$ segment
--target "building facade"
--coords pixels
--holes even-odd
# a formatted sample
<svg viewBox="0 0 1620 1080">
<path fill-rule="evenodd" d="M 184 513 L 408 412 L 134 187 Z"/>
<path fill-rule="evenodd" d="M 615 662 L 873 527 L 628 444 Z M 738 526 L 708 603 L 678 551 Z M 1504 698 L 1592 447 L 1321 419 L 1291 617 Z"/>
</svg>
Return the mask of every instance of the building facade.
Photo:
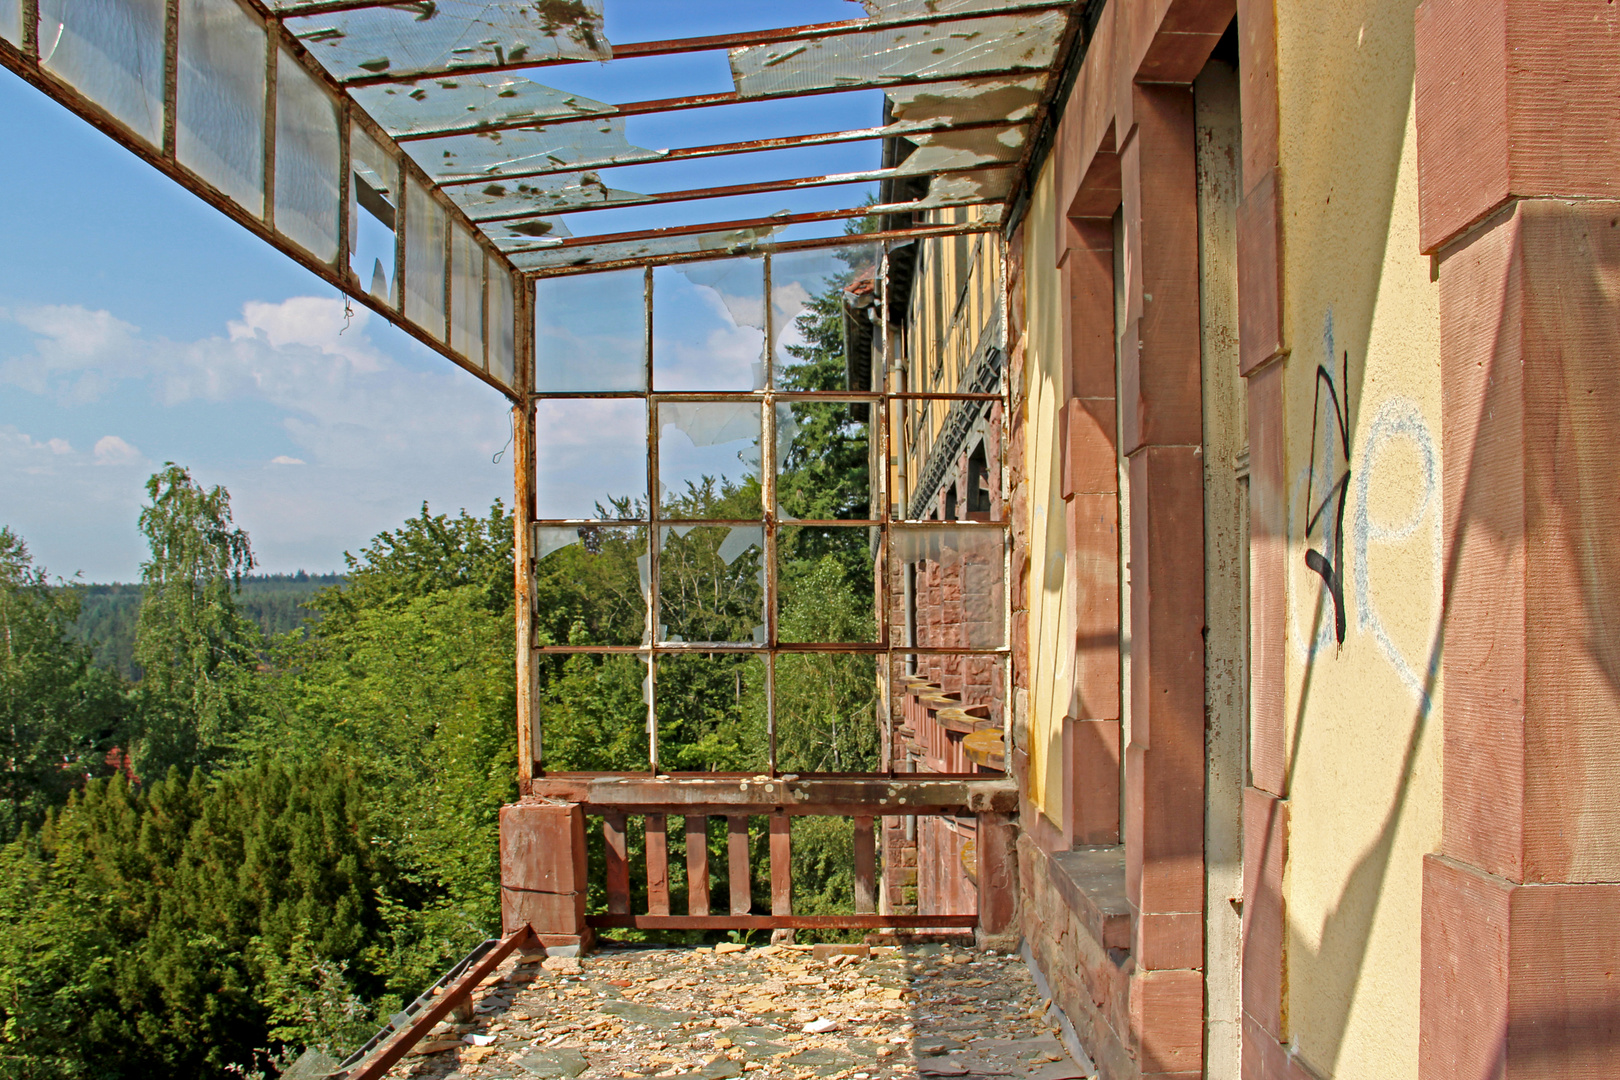
<svg viewBox="0 0 1620 1080">
<path fill-rule="evenodd" d="M 971 239 L 921 241 L 896 295 L 898 377 L 961 391 L 973 373 L 972 333 L 1003 331 L 1009 407 L 983 424 L 1013 527 L 1009 769 L 1019 782 L 1018 926 L 1066 1019 L 1104 1077 L 1401 1078 L 1600 1077 L 1620 1069 L 1620 885 L 1614 755 L 1620 719 L 1615 469 L 1602 450 L 1620 435 L 1620 371 L 1614 364 L 1620 163 L 1613 86 L 1620 20 L 1606 4 L 1343 2 L 1110 2 L 1093 8 L 1026 202 L 1000 238 L 1003 265 L 988 267 Z M 975 442 L 944 445 L 950 467 L 927 454 L 938 420 L 908 434 L 890 463 L 942 519 L 972 518 Z M 961 838 L 924 834 L 914 853 L 919 883 L 962 874 Z M 944 754 L 912 751 L 916 767 L 951 773 L 981 767 L 948 732 Z M 1004 276 L 1004 312 L 962 320 L 978 289 Z M 921 634 L 938 586 L 924 574 L 909 593 Z M 922 692 L 976 700 L 947 676 L 927 673 Z"/>
</svg>

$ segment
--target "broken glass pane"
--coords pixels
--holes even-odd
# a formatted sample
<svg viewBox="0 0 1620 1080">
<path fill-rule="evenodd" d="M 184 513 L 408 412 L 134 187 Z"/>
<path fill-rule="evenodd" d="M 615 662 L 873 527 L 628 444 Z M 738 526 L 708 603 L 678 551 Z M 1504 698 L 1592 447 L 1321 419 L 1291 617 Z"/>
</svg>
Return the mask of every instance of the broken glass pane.
<svg viewBox="0 0 1620 1080">
<path fill-rule="evenodd" d="M 769 746 L 766 723 L 765 665 L 762 657 L 743 654 L 698 654 L 658 656 L 655 695 L 660 770 L 669 771 L 762 771 L 768 768 Z"/>
<path fill-rule="evenodd" d="M 871 285 L 878 258 L 876 245 L 866 244 L 840 248 L 822 248 L 788 252 L 771 256 L 771 280 L 777 388 L 796 390 L 832 390 L 848 388 L 839 377 L 828 378 L 828 360 L 837 360 L 836 368 L 842 368 L 842 323 L 845 304 L 858 305 L 863 299 L 868 307 L 876 295 Z M 859 280 L 866 282 L 864 288 L 859 286 L 846 298 L 845 289 Z M 809 318 L 801 325 L 799 319 L 807 314 Z"/>
<path fill-rule="evenodd" d="M 916 614 L 912 643 L 921 647 L 982 649 L 999 648 L 1005 644 L 1004 531 L 996 528 L 894 526 L 891 537 L 892 556 L 898 571 L 909 575 L 911 603 Z"/>
<path fill-rule="evenodd" d="M 286 18 L 285 25 L 333 75 L 342 80 L 382 74 L 409 75 L 451 72 L 458 67 L 548 59 L 610 60 L 613 54 L 602 28 L 601 0 L 415 0 L 394 5 Z"/>
<path fill-rule="evenodd" d="M 338 243 L 339 181 L 341 140 L 337 102 L 289 53 L 278 51 L 275 169 L 275 229 L 325 263 L 336 259 Z"/>
<path fill-rule="evenodd" d="M 598 163 L 621 155 L 643 157 L 650 152 L 627 142 L 623 119 L 604 119 L 552 125 L 488 131 L 412 141 L 405 144 L 406 151 L 432 178 L 442 181 L 472 180 L 551 169 L 587 161 Z"/>
<path fill-rule="evenodd" d="M 535 282 L 535 389 L 540 392 L 638 391 L 646 389 L 646 297 L 645 272 L 632 270 L 541 279 Z"/>
<path fill-rule="evenodd" d="M 648 197 L 637 193 L 607 187 L 596 172 L 571 172 L 527 179 L 493 180 L 486 184 L 447 187 L 445 192 L 477 222 L 522 214 L 549 214 L 586 207 L 645 201 Z"/>
<path fill-rule="evenodd" d="M 20 0 L 0 0 L 0 38 L 14 44 L 20 44 L 22 24 Z"/>
<path fill-rule="evenodd" d="M 764 645 L 764 526 L 693 526 L 666 526 L 660 528 L 658 621 L 660 642 L 697 642 Z"/>
<path fill-rule="evenodd" d="M 266 41 L 264 28 L 232 0 L 182 0 L 179 15 L 180 26 L 176 146 L 178 160 L 222 193 L 255 215 L 263 214 L 264 154 L 264 111 L 266 95 Z"/>
<path fill-rule="evenodd" d="M 398 163 L 357 123 L 351 126 L 350 269 L 362 287 L 374 298 L 392 308 L 397 302 L 395 291 Z"/>
<path fill-rule="evenodd" d="M 903 455 L 896 496 L 898 517 L 916 520 L 963 521 L 1004 521 L 1007 509 L 1002 496 L 1001 404 L 993 400 L 933 399 L 906 399 L 893 402 L 897 419 L 890 435 L 896 455 Z"/>
<path fill-rule="evenodd" d="M 963 20 L 942 24 L 875 30 L 866 33 L 735 49 L 729 54 L 738 93 L 744 97 L 840 87 L 871 86 L 918 78 L 946 78 L 1015 69 L 1039 70 L 1049 67 L 1069 16 L 1064 10 Z"/>
<path fill-rule="evenodd" d="M 536 527 L 536 557 L 537 632 L 541 645 L 598 645 L 619 646 L 644 644 L 647 632 L 646 619 L 647 527 L 570 526 Z"/>
<path fill-rule="evenodd" d="M 647 712 L 644 695 L 648 662 L 640 656 L 575 654 L 539 656 L 540 678 L 539 722 L 545 767 L 549 770 L 602 771 L 644 770 L 649 766 Z"/>
<path fill-rule="evenodd" d="M 521 76 L 503 72 L 453 76 L 353 88 L 352 97 L 392 136 L 444 133 L 486 125 L 548 120 L 566 116 L 613 113 L 614 106 L 533 82 Z"/>
<path fill-rule="evenodd" d="M 979 128 L 962 131 L 919 133 L 911 138 L 919 146 L 897 168 L 898 175 L 928 175 L 943 170 L 959 170 L 982 164 L 1016 162 L 1022 154 L 1028 130 L 1020 126 L 1009 126 L 1004 128 Z"/>
<path fill-rule="evenodd" d="M 776 449 L 778 513 L 785 519 L 872 519 L 880 509 L 870 470 L 870 425 L 866 418 L 869 407 L 866 402 L 777 401 Z M 842 374 L 841 356 L 837 374 Z"/>
<path fill-rule="evenodd" d="M 669 519 L 751 519 L 761 517 L 759 450 L 761 434 L 761 406 L 752 402 L 662 402 L 658 404 L 659 440 L 660 515 Z"/>
<path fill-rule="evenodd" d="M 489 258 L 485 267 L 488 284 L 487 308 L 488 316 L 488 370 L 500 383 L 509 388 L 515 387 L 516 360 L 515 355 L 515 286 L 511 273 L 494 258 Z"/>
<path fill-rule="evenodd" d="M 777 613 L 777 636 L 779 642 L 796 643 L 876 642 L 880 637 L 874 569 L 879 552 L 880 528 L 873 526 L 811 526 L 783 525 L 777 535 L 778 590 Z"/>
<path fill-rule="evenodd" d="M 660 390 L 750 390 L 763 388 L 764 294 L 764 261 L 756 258 L 699 262 L 654 270 L 653 319 L 654 388 Z"/>
<path fill-rule="evenodd" d="M 1005 120 L 1016 123 L 1033 119 L 1046 85 L 1044 74 L 1012 78 L 978 79 L 946 83 L 933 83 L 891 88 L 886 91 L 895 122 L 938 120 L 965 123 Z"/>
<path fill-rule="evenodd" d="M 774 690 L 778 771 L 789 773 L 854 772 L 875 771 L 882 767 L 879 716 L 881 701 L 879 676 L 883 659 L 881 655 L 841 653 L 789 653 L 775 656 Z"/>
<path fill-rule="evenodd" d="M 41 64 L 90 98 L 147 144 L 158 145 L 162 142 L 165 63 L 164 0 L 39 0 L 38 49 Z M 262 35 L 258 65 L 262 76 L 264 57 Z"/>
<path fill-rule="evenodd" d="M 484 343 L 485 260 L 484 250 L 477 242 L 470 230 L 459 222 L 451 222 L 451 348 L 480 368 L 485 366 Z"/>
<path fill-rule="evenodd" d="M 571 234 L 564 222 L 559 218 L 528 218 L 516 221 L 484 224 L 480 229 L 499 251 L 531 246 L 537 243 L 556 245 Z"/>
<path fill-rule="evenodd" d="M 407 179 L 406 218 L 405 316 L 438 340 L 443 340 L 445 331 L 445 313 L 444 309 L 446 213 L 430 192 L 411 179 Z"/>
<path fill-rule="evenodd" d="M 918 209 L 963 205 L 988 200 L 1004 200 L 1010 196 L 1015 171 L 1011 169 L 994 169 L 940 174 L 932 176 L 927 195 L 915 204 Z"/>
<path fill-rule="evenodd" d="M 871 19 L 877 21 L 981 11 L 994 11 L 1007 5 L 1005 0 L 859 0 Z"/>
<path fill-rule="evenodd" d="M 598 265 L 675 255 L 709 253 L 716 255 L 746 253 L 771 240 L 780 231 L 781 226 L 763 225 L 755 228 L 699 233 L 632 241 L 549 247 L 510 251 L 511 261 L 521 270 L 541 271 Z"/>
<path fill-rule="evenodd" d="M 540 399 L 535 412 L 538 516 L 542 519 L 645 519 L 647 512 L 647 425 L 645 401 L 638 399 L 581 400 Z"/>
</svg>

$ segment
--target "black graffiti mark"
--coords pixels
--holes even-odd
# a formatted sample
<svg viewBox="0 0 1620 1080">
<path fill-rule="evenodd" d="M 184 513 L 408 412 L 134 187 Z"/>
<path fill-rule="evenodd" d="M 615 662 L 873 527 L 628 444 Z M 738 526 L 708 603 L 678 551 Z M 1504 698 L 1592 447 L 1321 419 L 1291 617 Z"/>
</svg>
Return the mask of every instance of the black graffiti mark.
<svg viewBox="0 0 1620 1080">
<path fill-rule="evenodd" d="M 1334 508 L 1330 529 L 1324 526 L 1321 552 L 1314 547 L 1308 548 L 1305 557 L 1307 567 L 1322 577 L 1334 602 L 1336 641 L 1342 645 L 1345 640 L 1347 625 L 1344 598 L 1344 556 L 1343 525 L 1349 478 L 1350 440 L 1348 425 L 1348 396 L 1341 402 L 1332 373 L 1322 364 L 1316 370 L 1316 386 L 1313 410 L 1312 449 L 1313 458 L 1308 483 L 1307 506 L 1312 511 L 1306 527 L 1307 544 L 1330 505 Z M 1343 455 L 1341 471 L 1319 503 L 1314 498 L 1314 488 L 1318 463 L 1316 456 L 1323 445 L 1320 435 L 1321 407 L 1324 388 L 1331 403 L 1333 421 L 1337 427 L 1337 445 Z M 1330 442 L 1323 470 L 1325 475 L 1332 476 L 1335 469 Z M 1344 352 L 1341 383 L 1348 384 L 1348 353 Z"/>
</svg>

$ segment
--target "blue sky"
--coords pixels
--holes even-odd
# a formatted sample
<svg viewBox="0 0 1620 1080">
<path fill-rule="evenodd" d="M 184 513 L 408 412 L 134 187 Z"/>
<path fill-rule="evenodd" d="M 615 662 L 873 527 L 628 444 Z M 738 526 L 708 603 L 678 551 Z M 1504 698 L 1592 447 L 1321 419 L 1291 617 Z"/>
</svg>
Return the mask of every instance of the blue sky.
<svg viewBox="0 0 1620 1080">
<path fill-rule="evenodd" d="M 144 550 L 135 526 L 146 477 L 166 460 L 186 464 L 201 483 L 226 485 L 265 571 L 330 570 L 379 531 L 396 525 L 427 500 L 435 510 L 482 509 L 511 491 L 511 458 L 491 461 L 509 441 L 506 400 L 357 305 L 349 319 L 337 293 L 9 73 L 0 69 L 0 141 L 8 159 L 0 178 L 0 521 L 24 536 L 39 563 L 55 574 L 99 581 L 136 579 Z M 664 0 L 607 0 L 608 34 L 613 40 L 643 40 L 859 17 L 863 10 L 845 0 L 672 4 Z M 730 89 L 723 54 L 551 69 L 537 78 L 608 102 Z M 755 135 L 764 106 L 629 120 L 630 141 L 649 146 L 687 145 Z M 717 291 L 693 286 L 675 332 L 695 354 L 733 362 L 749 344 L 749 327 L 734 325 Z M 784 102 L 763 118 L 786 132 L 877 124 L 878 95 L 861 93 Z M 739 166 L 720 159 L 665 174 L 646 168 L 615 170 L 612 185 L 644 191 L 737 182 Z M 873 167 L 876 144 L 824 150 L 806 173 Z M 777 196 L 766 211 L 857 203 L 859 192 Z M 581 231 L 642 227 L 633 210 L 605 212 Z"/>
</svg>

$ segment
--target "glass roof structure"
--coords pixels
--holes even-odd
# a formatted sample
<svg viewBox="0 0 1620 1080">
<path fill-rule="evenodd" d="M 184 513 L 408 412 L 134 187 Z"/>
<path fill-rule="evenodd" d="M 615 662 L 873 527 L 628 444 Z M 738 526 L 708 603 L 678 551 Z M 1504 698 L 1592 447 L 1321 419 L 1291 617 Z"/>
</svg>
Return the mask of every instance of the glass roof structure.
<svg viewBox="0 0 1620 1080">
<path fill-rule="evenodd" d="M 877 217 L 876 241 L 997 229 L 1018 190 L 1086 5 L 1075 0 L 861 0 L 864 17 L 800 26 L 769 26 L 637 40 L 634 18 L 617 21 L 611 0 L 0 0 L 0 62 L 304 265 L 514 398 L 530 392 L 534 282 L 558 275 L 840 244 L 849 221 Z M 661 22 L 713 30 L 703 6 L 670 5 Z"/>
</svg>

